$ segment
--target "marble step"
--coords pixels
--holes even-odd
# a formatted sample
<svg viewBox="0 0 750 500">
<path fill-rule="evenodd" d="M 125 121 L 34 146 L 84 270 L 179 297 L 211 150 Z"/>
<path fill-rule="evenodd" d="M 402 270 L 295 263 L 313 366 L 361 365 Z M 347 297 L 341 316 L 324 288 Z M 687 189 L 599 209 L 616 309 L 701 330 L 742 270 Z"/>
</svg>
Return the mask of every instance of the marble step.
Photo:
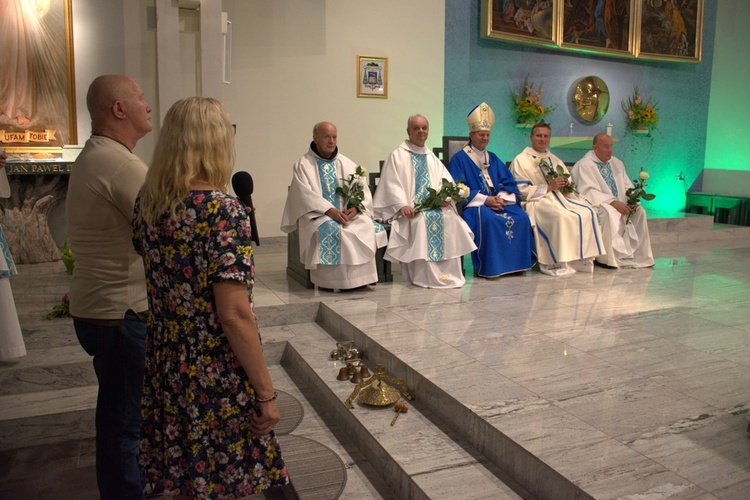
<svg viewBox="0 0 750 500">
<path fill-rule="evenodd" d="M 678 213 L 649 212 L 649 229 L 652 245 L 659 245 L 714 240 L 733 240 L 739 238 L 750 238 L 750 227 L 714 223 L 713 217 L 706 215 Z"/>
<path fill-rule="evenodd" d="M 282 365 L 309 400 L 313 400 L 319 414 L 326 414 L 330 422 L 342 429 L 375 468 L 382 479 L 402 498 L 418 499 L 441 498 L 466 498 L 469 484 L 472 498 L 529 498 L 529 493 L 478 451 L 436 415 L 424 393 L 418 393 L 414 401 L 401 400 L 409 405 L 408 413 L 400 415 L 394 426 L 389 425 L 395 415 L 392 406 L 384 408 L 368 407 L 355 400 L 353 410 L 346 407 L 344 403 L 351 394 L 355 386 L 348 381 L 338 381 L 336 376 L 343 363 L 330 360 L 329 354 L 336 341 L 324 328 L 317 324 L 296 325 L 297 335 L 289 339 L 281 361 Z M 333 317 L 328 313 L 322 326 L 332 329 Z M 368 357 L 367 364 L 376 361 Z"/>
<path fill-rule="evenodd" d="M 79 345 L 71 318 L 44 319 L 45 314 L 59 301 L 59 294 L 47 292 L 44 297 L 22 286 L 17 287 L 16 294 L 19 311 L 23 312 L 21 320 L 27 351 L 27 355 L 14 362 L 0 363 L 0 450 L 55 443 L 78 438 L 89 438 L 95 436 L 94 421 L 98 386 L 91 358 Z M 317 312 L 317 303 L 297 305 L 293 308 L 272 306 L 261 308 L 264 326 L 313 321 Z M 265 343 L 265 351 L 269 364 L 278 364 L 284 344 L 274 343 L 272 338 Z"/>
<path fill-rule="evenodd" d="M 507 484 L 518 485 L 523 497 L 548 498 L 573 498 L 584 499 L 593 497 L 560 472 L 541 457 L 523 447 L 502 427 L 503 415 L 523 412 L 526 405 L 545 405 L 544 401 L 529 396 L 512 383 L 488 371 L 485 366 L 468 359 L 452 359 L 450 353 L 441 346 L 405 346 L 412 343 L 405 337 L 411 335 L 402 318 L 387 312 L 383 312 L 363 301 L 361 305 L 340 301 L 322 304 L 318 321 L 331 336 L 339 341 L 349 340 L 366 353 L 368 365 L 383 364 L 387 373 L 403 379 L 416 396 L 413 405 L 430 418 L 442 429 L 472 454 L 482 456 L 481 465 L 498 472 L 498 477 L 507 478 Z M 300 352 L 311 352 L 313 347 L 295 339 L 289 343 Z M 332 368 L 328 368 L 322 382 L 330 386 L 337 382 Z M 411 437 L 409 433 L 396 438 L 393 446 L 399 446 Z M 432 368 L 431 356 L 443 356 L 437 369 Z M 337 398 L 344 401 L 347 388 L 337 390 Z M 505 404 L 495 407 L 492 403 L 494 395 Z M 542 435 L 555 430 L 542 427 L 538 431 Z M 507 405 L 516 396 L 517 407 Z M 419 433 L 422 426 L 418 426 L 410 432 Z M 473 482 L 461 479 L 463 487 Z M 315 353 L 316 364 L 323 353 Z M 360 422 L 367 421 L 362 416 L 356 416 Z M 376 424 L 361 424 L 370 426 L 383 424 L 379 420 Z M 379 443 L 383 436 L 378 433 L 376 437 Z M 306 355 L 304 360 L 309 362 L 312 356 Z M 454 498 L 444 494 L 438 498 Z"/>
<path fill-rule="evenodd" d="M 50 303 L 55 301 L 36 298 L 39 303 L 36 313 L 22 317 L 22 327 L 28 354 L 15 362 L 0 363 L 0 451 L 29 446 L 47 444 L 94 436 L 94 417 L 98 387 L 91 358 L 78 344 L 70 318 L 43 320 L 42 311 L 51 309 Z"/>
<path fill-rule="evenodd" d="M 95 437 L 95 410 L 96 392 L 92 395 L 84 389 L 79 392 L 61 394 L 62 397 L 72 396 L 72 405 L 62 399 L 55 400 L 38 398 L 38 393 L 29 396 L 22 401 L 30 403 L 32 412 L 25 410 L 15 413 L 5 410 L 7 403 L 14 407 L 17 400 L 9 400 L 7 396 L 0 397 L 0 404 L 3 408 L 3 414 L 0 418 L 0 451 L 12 450 L 31 446 L 46 445 L 72 440 L 89 439 Z M 56 411 L 49 411 L 48 406 L 56 407 Z M 79 406 L 85 406 L 89 409 L 80 409 Z M 30 413 L 33 415 L 19 417 Z M 42 412 L 39 408 L 45 408 Z"/>
<path fill-rule="evenodd" d="M 55 364 L 31 365 L 0 371 L 0 397 L 38 392 L 42 393 L 77 387 L 82 388 L 98 386 L 91 359 L 89 358 L 81 361 Z"/>
</svg>

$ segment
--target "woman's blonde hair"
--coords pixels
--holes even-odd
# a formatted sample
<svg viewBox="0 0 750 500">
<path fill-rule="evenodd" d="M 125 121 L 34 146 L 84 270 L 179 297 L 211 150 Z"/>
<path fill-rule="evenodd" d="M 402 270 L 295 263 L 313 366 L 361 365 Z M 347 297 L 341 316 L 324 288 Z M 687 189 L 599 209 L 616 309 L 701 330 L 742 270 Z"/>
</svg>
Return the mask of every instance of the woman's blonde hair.
<svg viewBox="0 0 750 500">
<path fill-rule="evenodd" d="M 141 191 L 141 215 L 145 221 L 152 224 L 167 211 L 173 216 L 189 194 L 192 181 L 201 180 L 226 192 L 234 162 L 234 134 L 229 118 L 223 105 L 216 98 L 192 97 L 175 102 L 166 114 L 155 149 L 153 159 Z"/>
</svg>

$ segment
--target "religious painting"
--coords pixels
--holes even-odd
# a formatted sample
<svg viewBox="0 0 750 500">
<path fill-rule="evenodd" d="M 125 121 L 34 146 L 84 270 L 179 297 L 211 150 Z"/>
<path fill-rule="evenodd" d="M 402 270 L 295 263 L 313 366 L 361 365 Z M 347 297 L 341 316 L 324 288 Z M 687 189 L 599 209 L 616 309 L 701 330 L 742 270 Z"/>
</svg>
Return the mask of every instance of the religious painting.
<svg viewBox="0 0 750 500">
<path fill-rule="evenodd" d="M 37 159 L 53 156 L 64 145 L 77 144 L 77 133 L 75 116 L 75 100 L 71 0 L 1 0 L 0 5 L 0 146 L 12 156 L 30 154 Z"/>
<path fill-rule="evenodd" d="M 500 39 L 552 46 L 556 46 L 555 0 L 481 0 L 481 35 L 486 38 Z"/>
<path fill-rule="evenodd" d="M 561 47 L 573 50 L 604 53 L 617 56 L 633 56 L 635 48 L 634 38 L 635 22 L 635 9 L 638 0 L 565 0 L 559 2 L 561 14 L 561 25 L 559 42 Z"/>
<path fill-rule="evenodd" d="M 388 59 L 382 57 L 358 56 L 357 97 L 364 97 L 387 98 L 387 77 L 388 79 L 387 65 Z"/>
<path fill-rule="evenodd" d="M 704 0 L 641 0 L 639 46 L 636 57 L 642 58 L 681 61 L 688 62 L 700 62 L 701 58 L 703 12 Z"/>
</svg>

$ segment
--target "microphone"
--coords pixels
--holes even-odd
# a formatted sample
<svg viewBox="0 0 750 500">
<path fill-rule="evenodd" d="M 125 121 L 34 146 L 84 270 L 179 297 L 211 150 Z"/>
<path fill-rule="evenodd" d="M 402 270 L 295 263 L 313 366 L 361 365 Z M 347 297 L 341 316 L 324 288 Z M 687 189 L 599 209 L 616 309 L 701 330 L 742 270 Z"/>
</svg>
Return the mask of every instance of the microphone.
<svg viewBox="0 0 750 500">
<path fill-rule="evenodd" d="M 253 205 L 251 196 L 254 189 L 254 185 L 252 177 L 248 172 L 242 171 L 237 171 L 232 178 L 232 186 L 239 200 L 247 207 L 249 215 L 251 227 L 251 239 L 260 247 L 260 242 L 257 230 L 257 224 L 255 214 L 255 210 Z"/>
</svg>

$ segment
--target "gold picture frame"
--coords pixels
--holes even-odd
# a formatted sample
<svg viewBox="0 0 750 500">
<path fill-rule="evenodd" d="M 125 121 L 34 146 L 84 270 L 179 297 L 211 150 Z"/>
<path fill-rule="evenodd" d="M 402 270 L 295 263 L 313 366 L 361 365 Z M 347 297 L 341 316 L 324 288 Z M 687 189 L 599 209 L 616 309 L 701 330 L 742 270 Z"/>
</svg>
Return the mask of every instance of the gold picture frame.
<svg viewBox="0 0 750 500">
<path fill-rule="evenodd" d="M 4 52 L 15 52 L 18 57 L 12 58 L 16 64 L 13 68 L 3 68 L 0 77 L 8 80 L 3 87 L 11 90 L 0 96 L 0 146 L 10 154 L 38 154 L 44 156 L 60 153 L 64 145 L 77 144 L 77 135 L 71 0 L 52 0 L 36 3 L 25 0 L 11 0 L 4 4 L 7 12 L 0 12 L 0 16 L 12 20 L 5 25 L 17 28 L 17 33 L 3 33 L 0 37 L 0 50 Z"/>
<path fill-rule="evenodd" d="M 600 2 L 593 0 L 481 0 L 480 35 L 484 38 L 610 56 L 681 62 L 700 62 L 702 41 L 704 0 L 607 0 Z"/>
<path fill-rule="evenodd" d="M 521 0 L 517 9 L 515 1 L 489 0 L 481 0 L 481 36 L 490 39 L 498 39 L 553 47 L 557 46 L 558 31 L 559 27 L 556 21 L 559 17 L 555 12 L 556 3 L 551 0 L 535 1 Z"/>
<path fill-rule="evenodd" d="M 358 56 L 357 89 L 357 97 L 376 98 L 388 98 L 388 58 L 383 57 L 365 56 Z"/>
<path fill-rule="evenodd" d="M 640 5 L 638 23 L 638 49 L 635 56 L 642 59 L 648 59 L 699 63 L 701 60 L 704 0 L 685 0 L 678 3 L 672 0 L 653 1 L 649 0 L 640 0 Z"/>
</svg>

